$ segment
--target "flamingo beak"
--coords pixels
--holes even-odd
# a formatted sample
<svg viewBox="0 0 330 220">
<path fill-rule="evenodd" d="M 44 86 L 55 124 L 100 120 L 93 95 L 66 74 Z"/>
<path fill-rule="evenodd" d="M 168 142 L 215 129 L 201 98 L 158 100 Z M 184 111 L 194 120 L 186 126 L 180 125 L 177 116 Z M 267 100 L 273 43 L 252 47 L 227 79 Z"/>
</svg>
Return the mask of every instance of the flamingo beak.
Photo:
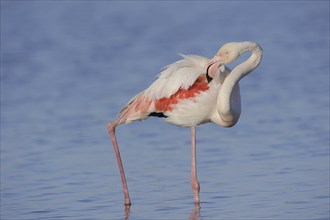
<svg viewBox="0 0 330 220">
<path fill-rule="evenodd" d="M 217 55 L 215 55 L 208 63 L 207 74 L 210 78 L 214 78 L 219 68 L 222 73 L 225 69 L 224 65 L 219 61 L 221 61 L 219 56 Z"/>
<path fill-rule="evenodd" d="M 224 62 L 219 55 L 215 55 L 209 62 L 209 66 L 210 66 L 216 63 L 219 63 L 219 65 L 217 66 L 218 70 L 219 68 L 221 72 L 224 72 L 225 70 Z"/>
</svg>

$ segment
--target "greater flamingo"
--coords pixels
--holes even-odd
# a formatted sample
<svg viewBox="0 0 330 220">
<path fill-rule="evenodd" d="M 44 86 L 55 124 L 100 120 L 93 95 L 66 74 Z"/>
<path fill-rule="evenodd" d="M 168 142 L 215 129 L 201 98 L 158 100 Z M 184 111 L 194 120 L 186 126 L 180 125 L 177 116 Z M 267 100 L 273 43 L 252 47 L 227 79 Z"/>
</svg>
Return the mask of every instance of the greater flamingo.
<svg viewBox="0 0 330 220">
<path fill-rule="evenodd" d="M 192 55 L 182 55 L 183 59 L 167 66 L 159 75 L 158 79 L 154 82 L 146 89 L 135 96 L 123 107 L 117 119 L 108 124 L 108 131 L 111 137 L 119 168 L 124 192 L 124 201 L 125 205 L 130 205 L 131 203 L 123 166 L 115 134 L 116 127 L 121 124 L 146 119 L 151 116 L 163 117 L 166 122 L 179 126 L 191 128 L 192 155 L 191 184 L 194 196 L 194 202 L 199 205 L 200 201 L 199 195 L 200 187 L 197 177 L 196 164 L 196 126 L 202 124 L 210 122 L 226 127 L 234 126 L 240 117 L 241 110 L 241 106 L 239 86 L 238 82 L 256 68 L 262 60 L 262 49 L 256 42 L 232 42 L 222 46 L 211 60 L 204 57 Z M 251 51 L 251 55 L 247 60 L 237 66 L 231 71 L 223 66 L 233 61 L 247 51 Z"/>
</svg>

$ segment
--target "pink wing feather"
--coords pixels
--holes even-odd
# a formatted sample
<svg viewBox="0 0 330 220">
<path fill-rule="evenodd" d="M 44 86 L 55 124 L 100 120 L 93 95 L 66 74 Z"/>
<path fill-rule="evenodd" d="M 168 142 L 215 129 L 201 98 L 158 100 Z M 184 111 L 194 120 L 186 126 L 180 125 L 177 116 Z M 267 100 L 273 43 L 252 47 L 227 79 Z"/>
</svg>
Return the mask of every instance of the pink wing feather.
<svg viewBox="0 0 330 220">
<path fill-rule="evenodd" d="M 173 98 L 188 97 L 187 92 L 189 88 L 196 93 L 198 88 L 204 90 L 207 88 L 199 82 L 204 82 L 205 74 L 209 59 L 204 57 L 193 55 L 181 55 L 183 59 L 169 65 L 159 74 L 157 80 L 151 84 L 148 88 L 135 96 L 124 106 L 119 115 L 117 122 L 119 124 L 132 122 L 138 120 L 143 120 L 149 117 L 149 114 L 156 111 L 163 110 L 170 110 L 170 108 L 166 108 L 164 103 L 174 104 L 170 99 Z M 163 106 L 160 110 L 158 106 Z"/>
</svg>

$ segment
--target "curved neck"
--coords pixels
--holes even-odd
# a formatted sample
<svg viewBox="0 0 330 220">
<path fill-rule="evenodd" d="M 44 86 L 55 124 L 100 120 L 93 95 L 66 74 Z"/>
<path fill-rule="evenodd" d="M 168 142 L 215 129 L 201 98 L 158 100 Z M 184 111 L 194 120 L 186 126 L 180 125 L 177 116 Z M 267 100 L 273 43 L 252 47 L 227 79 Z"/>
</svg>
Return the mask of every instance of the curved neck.
<svg viewBox="0 0 330 220">
<path fill-rule="evenodd" d="M 247 51 L 251 51 L 252 53 L 250 57 L 244 62 L 235 67 L 232 71 L 226 78 L 223 83 L 219 92 L 217 103 L 217 110 L 219 115 L 223 121 L 231 126 L 235 124 L 238 120 L 240 115 L 241 110 L 239 89 L 238 82 L 244 77 L 254 70 L 258 66 L 261 61 L 262 55 L 262 50 L 259 45 L 253 42 L 243 42 L 240 48 L 239 55 L 240 55 Z"/>
</svg>

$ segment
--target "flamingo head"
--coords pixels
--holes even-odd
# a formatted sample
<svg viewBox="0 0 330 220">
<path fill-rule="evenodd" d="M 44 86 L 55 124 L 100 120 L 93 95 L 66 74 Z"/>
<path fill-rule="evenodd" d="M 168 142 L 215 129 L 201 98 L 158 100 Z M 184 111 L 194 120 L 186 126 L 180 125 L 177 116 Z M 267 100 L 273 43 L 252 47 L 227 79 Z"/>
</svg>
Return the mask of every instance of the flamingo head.
<svg viewBox="0 0 330 220">
<path fill-rule="evenodd" d="M 224 44 L 219 50 L 216 55 L 217 56 L 219 57 L 219 62 L 224 65 L 232 62 L 235 60 L 243 53 L 242 48 L 242 42 L 232 42 L 230 43 Z"/>
<path fill-rule="evenodd" d="M 251 42 L 247 41 L 245 42 L 233 42 L 224 44 L 219 50 L 216 55 L 220 61 L 219 62 L 223 65 L 225 65 L 232 62 L 242 55 L 244 53 L 247 51 L 258 50 L 262 56 L 262 50 L 260 46 L 255 42 Z"/>
<path fill-rule="evenodd" d="M 227 43 L 222 46 L 218 51 L 214 57 L 209 61 L 208 68 L 208 75 L 212 77 L 213 78 L 218 71 L 223 72 L 225 69 L 225 65 L 234 61 L 246 51 L 250 49 L 250 48 L 254 46 L 256 47 L 257 44 L 253 42 L 230 42 L 232 43 Z"/>
</svg>

